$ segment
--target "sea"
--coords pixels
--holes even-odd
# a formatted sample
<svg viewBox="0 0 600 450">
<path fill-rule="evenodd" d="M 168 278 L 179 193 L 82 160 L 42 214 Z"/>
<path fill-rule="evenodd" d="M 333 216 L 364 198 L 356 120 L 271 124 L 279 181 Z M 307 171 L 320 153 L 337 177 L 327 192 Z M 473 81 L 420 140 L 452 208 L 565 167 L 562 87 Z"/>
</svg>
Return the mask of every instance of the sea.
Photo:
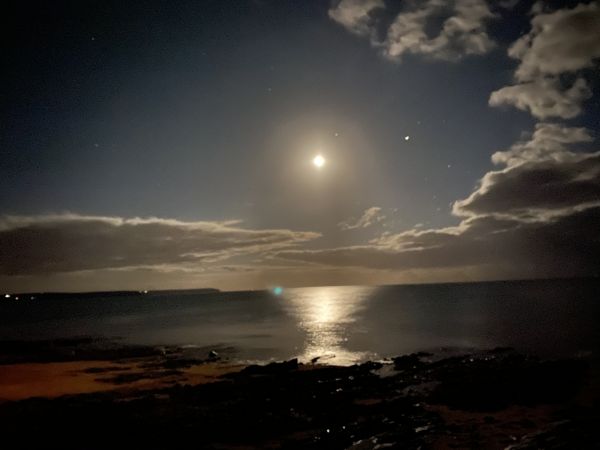
<svg viewBox="0 0 600 450">
<path fill-rule="evenodd" d="M 0 299 L 0 340 L 42 340 L 88 336 L 114 340 L 127 344 L 194 347 L 226 353 L 230 359 L 242 362 L 263 362 L 296 358 L 306 362 L 316 358 L 322 363 L 347 365 L 367 360 L 376 360 L 421 351 L 437 353 L 485 350 L 500 347 L 512 347 L 520 351 L 542 357 L 585 356 L 597 357 L 600 351 L 600 279 L 582 279 L 378 286 L 334 286 L 236 292 L 149 292 L 138 295 L 113 295 L 86 297 Z"/>
</svg>

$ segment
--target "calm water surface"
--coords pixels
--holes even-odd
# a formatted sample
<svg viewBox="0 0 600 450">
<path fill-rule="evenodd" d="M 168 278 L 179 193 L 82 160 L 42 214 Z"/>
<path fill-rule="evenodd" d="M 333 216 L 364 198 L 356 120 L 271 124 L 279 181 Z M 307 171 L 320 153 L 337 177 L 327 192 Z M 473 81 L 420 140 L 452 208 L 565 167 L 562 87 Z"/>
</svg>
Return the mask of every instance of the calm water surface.
<svg viewBox="0 0 600 450">
<path fill-rule="evenodd" d="M 0 339 L 42 339 L 87 335 L 119 338 L 128 343 L 230 347 L 234 358 L 246 361 L 298 357 L 305 360 L 318 356 L 331 363 L 348 364 L 361 360 L 386 357 L 423 350 L 492 348 L 498 346 L 511 346 L 543 356 L 571 355 L 583 352 L 597 356 L 600 349 L 600 334 L 598 330 L 600 281 L 595 280 L 571 280 L 567 281 L 547 281 L 369 287 L 325 287 L 286 289 L 279 295 L 264 291 L 206 294 L 149 294 L 137 297 L 87 299 L 0 301 Z"/>
</svg>

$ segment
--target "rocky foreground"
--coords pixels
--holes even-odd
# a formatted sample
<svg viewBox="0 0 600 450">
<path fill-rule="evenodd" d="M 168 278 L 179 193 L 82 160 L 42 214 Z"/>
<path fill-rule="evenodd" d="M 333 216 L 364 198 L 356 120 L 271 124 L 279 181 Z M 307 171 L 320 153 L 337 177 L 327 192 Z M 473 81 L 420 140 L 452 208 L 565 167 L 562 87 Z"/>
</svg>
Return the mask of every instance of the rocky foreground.
<svg viewBox="0 0 600 450">
<path fill-rule="evenodd" d="M 373 449 L 396 448 L 409 449 L 446 448 L 575 449 L 599 448 L 600 442 L 596 428 L 600 407 L 594 365 L 580 359 L 545 361 L 519 354 L 509 349 L 497 349 L 489 352 L 442 358 L 423 353 L 403 356 L 384 362 L 370 362 L 349 367 L 336 367 L 299 363 L 295 360 L 263 366 L 251 366 L 222 375 L 217 382 L 194 385 L 176 378 L 167 386 L 142 389 L 123 389 L 53 398 L 35 398 L 0 403 L 0 425 L 3 440 L 13 448 L 50 448 L 73 449 L 137 448 L 154 449 L 183 448 L 230 449 L 274 448 L 295 449 Z M 158 373 L 155 365 L 145 365 L 154 377 L 207 361 L 163 357 Z M 103 370 L 98 368 L 97 377 L 105 377 Z"/>
</svg>

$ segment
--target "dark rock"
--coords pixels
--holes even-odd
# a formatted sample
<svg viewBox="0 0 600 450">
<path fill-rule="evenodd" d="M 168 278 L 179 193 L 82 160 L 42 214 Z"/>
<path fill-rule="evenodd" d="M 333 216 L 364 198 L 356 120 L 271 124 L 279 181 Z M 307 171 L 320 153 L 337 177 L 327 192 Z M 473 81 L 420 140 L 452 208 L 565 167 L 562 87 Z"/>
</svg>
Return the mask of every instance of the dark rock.
<svg viewBox="0 0 600 450">
<path fill-rule="evenodd" d="M 297 370 L 299 365 L 297 358 L 295 358 L 288 361 L 279 362 L 275 362 L 265 365 L 251 365 L 245 368 L 236 374 L 232 374 L 235 376 L 246 375 L 269 375 L 285 373 L 290 371 Z"/>
<path fill-rule="evenodd" d="M 510 354 L 504 357 L 491 359 L 463 358 L 460 364 L 453 358 L 436 363 L 435 378 L 441 382 L 433 392 L 430 401 L 445 404 L 453 408 L 477 411 L 496 411 L 511 405 L 529 405 L 558 403 L 575 395 L 580 387 L 588 364 L 580 360 L 548 361 L 543 362 L 516 354 Z"/>
<path fill-rule="evenodd" d="M 415 353 L 398 357 L 391 359 L 393 360 L 395 369 L 398 370 L 414 369 L 422 367 L 425 364 L 422 360 L 422 358 L 433 356 L 429 353 L 419 352 Z"/>
</svg>

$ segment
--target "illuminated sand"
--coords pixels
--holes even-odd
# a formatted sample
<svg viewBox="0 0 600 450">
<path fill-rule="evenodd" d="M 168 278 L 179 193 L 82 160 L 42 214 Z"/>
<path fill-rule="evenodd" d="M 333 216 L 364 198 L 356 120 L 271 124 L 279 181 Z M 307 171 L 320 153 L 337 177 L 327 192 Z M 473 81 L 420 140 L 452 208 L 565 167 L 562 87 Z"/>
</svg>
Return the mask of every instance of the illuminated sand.
<svg viewBox="0 0 600 450">
<path fill-rule="evenodd" d="M 146 359 L 116 363 L 112 361 L 80 361 L 16 364 L 0 366 L 0 401 L 11 400 L 20 400 L 33 397 L 43 397 L 50 398 L 68 395 L 108 391 L 147 390 L 163 388 L 177 383 L 194 385 L 217 381 L 224 374 L 239 370 L 244 366 L 222 363 L 207 363 L 182 369 L 176 373 L 170 373 L 166 370 L 155 372 L 147 378 L 143 377 L 143 371 L 148 369 L 143 366 L 150 362 Z M 142 378 L 134 380 L 139 374 Z M 132 379 L 127 381 L 128 374 Z"/>
</svg>

